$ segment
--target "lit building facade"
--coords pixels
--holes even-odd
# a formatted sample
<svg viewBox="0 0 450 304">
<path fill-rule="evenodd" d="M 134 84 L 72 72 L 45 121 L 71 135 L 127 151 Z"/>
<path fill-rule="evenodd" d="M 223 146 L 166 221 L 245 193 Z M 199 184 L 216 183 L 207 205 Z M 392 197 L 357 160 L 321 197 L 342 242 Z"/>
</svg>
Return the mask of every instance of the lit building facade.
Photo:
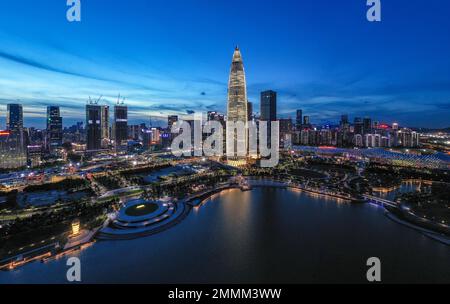
<svg viewBox="0 0 450 304">
<path fill-rule="evenodd" d="M 26 136 L 23 125 L 23 107 L 19 104 L 7 104 L 7 111 L 6 124 L 7 130 L 3 131 L 0 131 L 0 157 L 1 155 L 0 167 L 5 168 L 17 168 L 25 166 L 27 161 L 26 141 Z"/>
<path fill-rule="evenodd" d="M 247 95 L 246 80 L 243 61 L 240 50 L 236 46 L 233 56 L 229 80 L 228 92 L 227 115 L 227 122 L 242 122 L 247 125 L 249 115 L 248 114 L 248 104 Z M 240 146 L 244 146 L 247 152 L 248 143 L 248 132 L 246 128 L 244 139 L 242 140 L 234 131 L 234 139 L 235 147 L 234 151 L 237 151 L 236 144 Z"/>
<path fill-rule="evenodd" d="M 109 106 L 105 105 L 101 105 L 101 144 L 102 148 L 107 148 L 109 144 L 110 140 L 110 127 L 109 129 L 110 122 L 109 124 L 110 118 L 110 110 Z"/>
<path fill-rule="evenodd" d="M 46 132 L 47 138 L 47 149 L 52 152 L 63 144 L 63 129 L 62 118 L 60 114 L 60 108 L 57 106 L 48 106 L 47 109 L 47 134 Z"/>
<path fill-rule="evenodd" d="M 98 105 L 94 104 L 88 104 L 86 107 L 86 133 L 87 149 L 88 151 L 97 150 L 101 150 L 102 130 L 101 117 L 102 107 Z"/>
<path fill-rule="evenodd" d="M 120 146 L 127 142 L 128 136 L 128 110 L 127 106 L 123 105 L 115 105 L 114 108 L 114 123 L 113 128 L 114 138 L 116 146 Z"/>
<path fill-rule="evenodd" d="M 23 130 L 23 109 L 22 105 L 18 104 L 8 104 L 7 107 L 6 128 L 11 131 L 16 131 Z"/>
<path fill-rule="evenodd" d="M 261 102 L 260 100 L 261 113 L 260 120 L 263 121 L 276 121 L 277 119 L 277 93 L 271 90 L 267 91 L 265 91 L 261 93 Z"/>
</svg>

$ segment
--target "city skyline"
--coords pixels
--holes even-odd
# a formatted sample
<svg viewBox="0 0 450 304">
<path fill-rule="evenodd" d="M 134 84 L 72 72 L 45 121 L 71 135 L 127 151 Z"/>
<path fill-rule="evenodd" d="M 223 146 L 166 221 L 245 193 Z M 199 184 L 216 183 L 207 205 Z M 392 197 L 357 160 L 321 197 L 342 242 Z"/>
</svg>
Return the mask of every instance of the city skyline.
<svg viewBox="0 0 450 304">
<path fill-rule="evenodd" d="M 107 8 L 94 1 L 83 5 L 83 22 L 73 25 L 64 20 L 65 4 L 56 5 L 50 1 L 40 1 L 40 7 L 13 3 L 1 9 L 0 29 L 0 127 L 5 127 L 6 103 L 23 103 L 25 126 L 45 127 L 46 106 L 60 105 L 65 127 L 81 121 L 88 96 L 104 96 L 105 103 L 113 106 L 118 92 L 127 97 L 126 102 L 130 109 L 130 123 L 148 121 L 150 116 L 164 120 L 167 115 L 215 110 L 226 113 L 229 54 L 231 48 L 238 44 L 246 55 L 249 100 L 259 110 L 259 92 L 272 89 L 278 92 L 279 116 L 295 118 L 296 109 L 303 109 L 317 123 L 337 122 L 342 114 L 369 116 L 378 121 L 394 122 L 413 127 L 445 128 L 449 126 L 450 80 L 448 76 L 450 44 L 446 31 L 449 21 L 444 19 L 444 12 L 449 4 L 439 0 L 423 3 L 410 3 L 404 7 L 397 3 L 383 3 L 384 21 L 375 25 L 365 21 L 365 1 L 335 4 L 323 1 L 312 3 L 280 3 L 263 24 L 260 14 L 269 8 L 266 2 L 246 2 L 236 14 L 236 22 L 228 26 L 227 12 L 220 9 L 233 5 L 229 2 L 218 2 L 202 11 L 190 9 L 188 4 L 176 1 L 170 9 L 157 1 L 150 4 L 139 0 L 125 10 L 122 2 Z M 118 13 L 123 11 L 122 22 L 116 22 Z M 257 22 L 244 20 L 247 13 Z M 11 18 L 18 15 L 23 16 L 20 20 Z M 218 26 L 209 28 L 210 22 Z"/>
<path fill-rule="evenodd" d="M 164 299 L 186 301 L 286 299 L 286 294 L 298 296 L 297 284 L 450 284 L 450 118 L 450 25 L 448 0 L 411 1 L 363 0 L 248 0 L 184 1 L 21 0 L 0 2 L 0 245 L 0 284 L 147 284 L 152 299 L 161 292 Z"/>
</svg>

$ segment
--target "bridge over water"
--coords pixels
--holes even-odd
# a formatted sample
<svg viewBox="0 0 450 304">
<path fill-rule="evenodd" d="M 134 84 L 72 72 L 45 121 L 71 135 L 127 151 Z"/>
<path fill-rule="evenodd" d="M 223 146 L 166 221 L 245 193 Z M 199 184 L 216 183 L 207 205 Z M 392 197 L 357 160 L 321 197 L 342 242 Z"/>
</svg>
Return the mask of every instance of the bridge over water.
<svg viewBox="0 0 450 304">
<path fill-rule="evenodd" d="M 395 208 L 399 207 L 399 204 L 395 202 L 384 199 L 378 197 L 367 195 L 363 195 L 364 199 L 370 203 L 374 203 L 382 206 L 386 206 L 395 207 Z"/>
</svg>

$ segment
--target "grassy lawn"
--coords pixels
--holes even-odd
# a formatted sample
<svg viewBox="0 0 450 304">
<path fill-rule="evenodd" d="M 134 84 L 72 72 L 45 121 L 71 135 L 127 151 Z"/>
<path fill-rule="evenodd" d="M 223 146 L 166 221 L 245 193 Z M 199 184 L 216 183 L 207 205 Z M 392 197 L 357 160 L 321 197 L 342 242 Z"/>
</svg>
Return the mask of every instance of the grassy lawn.
<svg viewBox="0 0 450 304">
<path fill-rule="evenodd" d="M 125 210 L 125 214 L 129 216 L 132 216 L 137 217 L 142 216 L 153 213 L 157 210 L 159 206 L 157 204 L 153 203 L 146 203 L 138 205 L 137 205 L 130 207 Z"/>
</svg>

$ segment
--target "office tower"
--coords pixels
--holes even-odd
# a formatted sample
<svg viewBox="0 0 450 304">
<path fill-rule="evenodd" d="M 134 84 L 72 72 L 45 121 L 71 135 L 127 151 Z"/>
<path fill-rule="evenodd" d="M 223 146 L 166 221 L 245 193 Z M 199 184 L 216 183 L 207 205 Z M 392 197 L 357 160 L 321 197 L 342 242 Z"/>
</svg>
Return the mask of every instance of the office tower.
<svg viewBox="0 0 450 304">
<path fill-rule="evenodd" d="M 397 123 L 393 123 L 392 126 L 393 131 L 394 130 L 398 130 L 399 128 L 399 124 Z"/>
<path fill-rule="evenodd" d="M 364 133 L 364 128 L 362 119 L 359 117 L 355 117 L 354 122 L 354 133 L 356 134 L 363 135 Z"/>
<path fill-rule="evenodd" d="M 293 127 L 292 119 L 290 118 L 286 119 L 280 119 L 279 122 L 280 133 L 290 133 L 292 131 Z"/>
<path fill-rule="evenodd" d="M 227 111 L 227 122 L 243 122 L 246 126 L 248 119 L 248 110 L 246 82 L 243 60 L 239 49 L 237 46 L 233 55 L 231 68 L 229 77 Z M 228 130 L 233 136 L 232 143 L 226 143 L 230 148 L 230 154 L 234 151 L 238 151 L 237 147 L 243 147 L 247 152 L 248 142 L 248 132 L 246 128 L 243 140 L 237 136 L 236 131 Z"/>
<path fill-rule="evenodd" d="M 131 125 L 127 127 L 128 131 L 128 139 L 137 140 L 139 140 L 139 136 L 142 129 L 141 126 L 137 125 Z"/>
<path fill-rule="evenodd" d="M 368 134 L 372 133 L 372 120 L 370 118 L 366 117 L 365 119 L 364 117 L 363 124 L 363 130 L 364 134 Z"/>
<path fill-rule="evenodd" d="M 261 92 L 260 107 L 260 121 L 267 121 L 267 140 L 268 146 L 271 146 L 272 131 L 271 130 L 271 122 L 277 120 L 277 93 L 271 90 Z"/>
<path fill-rule="evenodd" d="M 22 131 L 23 129 L 23 110 L 22 105 L 18 104 L 8 104 L 7 107 L 6 128 L 11 131 Z"/>
<path fill-rule="evenodd" d="M 349 145 L 352 145 L 352 139 L 350 136 L 350 125 L 348 115 L 345 114 L 341 116 L 340 126 L 339 131 L 337 135 L 337 143 L 336 141 L 337 146 L 341 147 L 345 147 Z"/>
<path fill-rule="evenodd" d="M 152 142 L 152 130 L 148 129 L 144 129 L 143 131 L 142 129 L 142 142 L 144 150 L 148 150 L 151 148 Z"/>
<path fill-rule="evenodd" d="M 310 127 L 311 123 L 310 125 L 310 117 L 308 116 L 304 116 L 304 120 L 303 123 L 304 127 Z"/>
<path fill-rule="evenodd" d="M 105 105 L 99 107 L 101 107 L 101 133 L 102 147 L 107 147 L 108 143 L 110 139 L 109 118 L 110 116 L 110 110 L 109 106 Z"/>
<path fill-rule="evenodd" d="M 177 115 L 170 115 L 172 116 L 168 116 L 168 126 L 169 130 L 171 130 L 173 125 L 177 122 L 178 122 L 179 119 Z"/>
<path fill-rule="evenodd" d="M 397 135 L 397 142 L 394 144 L 397 146 L 407 148 L 415 148 L 420 146 L 420 135 L 416 132 L 409 129 L 403 128 L 403 129 L 396 131 Z"/>
<path fill-rule="evenodd" d="M 349 120 L 348 115 L 342 115 L 341 117 L 340 126 L 341 130 L 348 131 L 349 127 Z"/>
<path fill-rule="evenodd" d="M 115 144 L 116 146 L 120 146 L 124 144 L 124 142 L 126 142 L 128 138 L 128 107 L 122 104 L 118 104 L 114 106 L 114 124 L 113 128 Z"/>
<path fill-rule="evenodd" d="M 265 91 L 261 93 L 261 103 L 260 101 L 261 113 L 260 120 L 263 121 L 276 121 L 277 119 L 277 93 L 271 90 L 267 91 Z"/>
<path fill-rule="evenodd" d="M 62 145 L 63 138 L 62 123 L 62 118 L 60 114 L 60 110 L 59 106 L 47 106 L 47 126 L 46 130 L 47 132 L 46 136 L 47 142 L 47 149 L 51 152 Z"/>
<path fill-rule="evenodd" d="M 279 122 L 279 127 L 280 143 L 280 147 L 287 148 L 291 146 L 292 144 L 292 137 L 293 125 L 292 120 L 293 119 L 290 118 L 286 119 L 280 119 Z"/>
<path fill-rule="evenodd" d="M 223 140 L 224 154 L 226 151 L 226 123 L 224 115 L 219 113 L 215 111 L 209 111 L 207 114 L 207 121 L 215 121 L 219 122 L 222 126 L 223 130 Z M 206 133 L 203 134 L 203 141 L 205 141 L 208 136 L 218 130 L 212 130 L 212 132 Z M 213 146 L 215 147 L 215 143 Z"/>
<path fill-rule="evenodd" d="M 0 168 L 7 169 L 19 168 L 25 166 L 27 161 L 26 154 L 24 150 L 20 144 L 18 133 L 8 130 L 0 130 Z"/>
<path fill-rule="evenodd" d="M 242 56 L 238 47 L 236 47 L 233 56 L 231 69 L 229 78 L 228 95 L 227 116 L 227 120 L 233 122 L 242 122 L 246 123 L 248 119 L 246 80 Z"/>
<path fill-rule="evenodd" d="M 357 147 L 363 147 L 364 145 L 364 143 L 363 138 L 361 134 L 355 134 L 354 139 L 354 145 Z"/>
<path fill-rule="evenodd" d="M 302 129 L 303 121 L 302 122 L 303 118 L 303 111 L 301 110 L 297 110 L 296 117 L 296 130 L 300 130 L 299 131 Z"/>
<path fill-rule="evenodd" d="M 23 109 L 22 105 L 18 104 L 8 104 L 7 109 L 6 126 L 7 130 L 3 133 L 8 135 L 3 135 L 4 144 L 2 144 L 1 152 L 3 153 L 2 158 L 5 158 L 2 162 L 4 168 L 17 168 L 26 165 L 26 135 L 24 131 L 23 122 Z"/>
<path fill-rule="evenodd" d="M 248 114 L 248 121 L 252 121 L 253 119 L 253 104 L 252 102 L 248 102 L 247 106 Z"/>
<path fill-rule="evenodd" d="M 28 158 L 27 156 L 28 164 L 31 167 L 36 167 L 41 165 L 42 163 L 42 146 L 40 145 L 28 145 L 27 148 L 27 152 Z"/>
<path fill-rule="evenodd" d="M 102 115 L 102 106 L 95 104 L 91 103 L 91 104 L 86 105 L 86 127 L 87 139 L 86 137 L 87 145 L 87 149 L 88 151 L 101 149 L 102 129 L 101 121 Z"/>
</svg>

